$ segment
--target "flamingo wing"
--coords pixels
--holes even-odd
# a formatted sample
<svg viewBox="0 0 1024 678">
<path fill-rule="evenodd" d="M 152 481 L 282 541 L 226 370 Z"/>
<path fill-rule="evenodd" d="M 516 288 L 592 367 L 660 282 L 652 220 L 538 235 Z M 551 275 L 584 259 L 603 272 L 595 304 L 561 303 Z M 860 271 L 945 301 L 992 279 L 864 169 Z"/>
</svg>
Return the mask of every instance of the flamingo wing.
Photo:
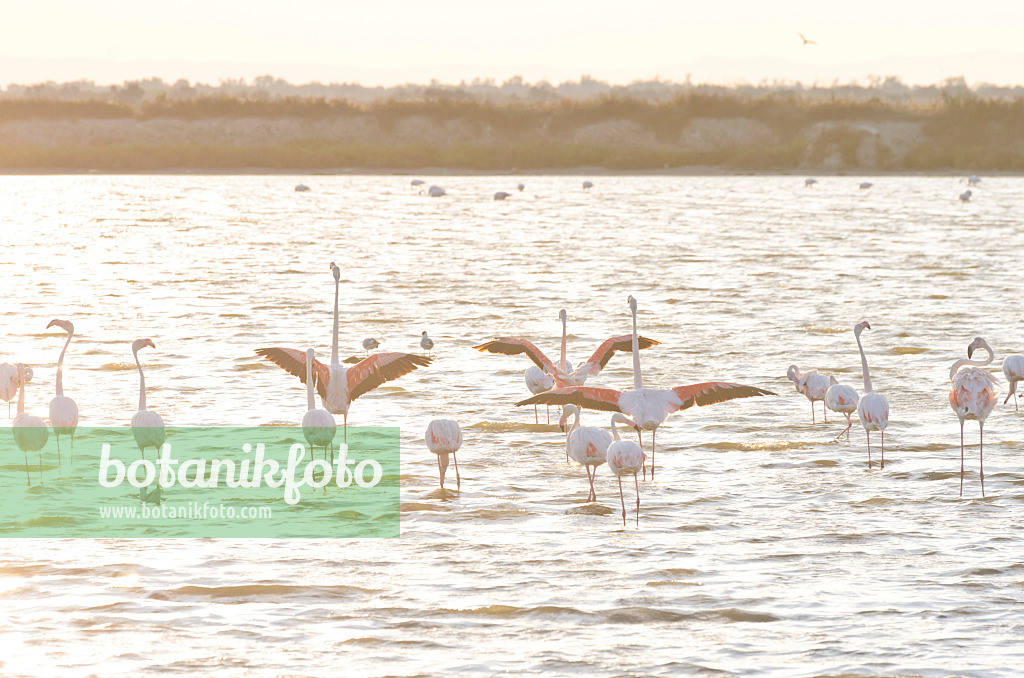
<svg viewBox="0 0 1024 678">
<path fill-rule="evenodd" d="M 524 353 L 529 357 L 531 361 L 546 372 L 555 373 L 557 369 L 550 359 L 531 342 L 524 339 L 509 337 L 502 337 L 474 347 L 477 350 L 494 354 L 513 355 Z"/>
<path fill-rule="evenodd" d="M 632 352 L 632 334 L 628 334 L 610 338 L 604 341 L 584 364 L 578 367 L 573 376 L 582 376 L 591 377 L 599 373 L 607 364 L 616 352 Z M 661 344 L 661 342 L 640 336 L 638 340 L 638 346 L 640 350 Z"/>
<path fill-rule="evenodd" d="M 373 354 L 347 370 L 347 383 L 350 402 L 388 381 L 396 379 L 432 362 L 431 358 L 419 355 L 399 352 Z"/>
<path fill-rule="evenodd" d="M 738 398 L 769 395 L 778 395 L 773 392 L 753 386 L 724 382 L 704 382 L 671 389 L 681 401 L 678 409 L 682 410 L 694 406 L 703 406 L 722 402 Z"/>
<path fill-rule="evenodd" d="M 613 389 L 590 387 L 569 387 L 547 391 L 517 403 L 516 406 L 535 404 L 565 405 L 570 404 L 589 409 L 606 411 L 621 412 L 618 402 L 623 392 Z"/>
<path fill-rule="evenodd" d="M 280 367 L 290 374 L 299 377 L 302 384 L 306 383 L 306 353 L 296 349 L 277 347 L 255 349 L 256 354 Z M 329 370 L 327 366 L 314 358 L 313 363 L 313 374 L 315 387 L 321 398 L 326 398 L 327 386 L 329 379 Z"/>
</svg>

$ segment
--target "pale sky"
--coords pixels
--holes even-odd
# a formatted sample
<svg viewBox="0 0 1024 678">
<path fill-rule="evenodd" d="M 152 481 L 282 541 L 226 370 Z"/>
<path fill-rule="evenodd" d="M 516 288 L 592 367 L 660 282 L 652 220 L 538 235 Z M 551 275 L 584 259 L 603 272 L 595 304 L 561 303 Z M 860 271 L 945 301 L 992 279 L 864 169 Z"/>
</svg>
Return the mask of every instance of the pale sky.
<svg viewBox="0 0 1024 678">
<path fill-rule="evenodd" d="M 500 82 L 516 74 L 530 82 L 575 80 L 584 74 L 615 83 L 658 77 L 668 80 L 724 83 L 773 79 L 821 82 L 865 80 L 868 75 L 898 75 L 909 83 L 933 83 L 950 76 L 965 76 L 971 83 L 1024 84 L 1024 1 L 988 0 L 982 3 L 884 0 L 834 2 L 783 0 L 633 0 L 612 3 L 599 0 L 448 0 L 386 1 L 297 0 L 293 2 L 197 0 L 91 0 L 7 0 L 0 37 L 0 84 L 89 79 L 101 85 L 154 76 L 215 84 L 222 79 L 273 75 L 294 82 L 358 82 L 366 85 L 493 78 Z M 801 32 L 818 44 L 804 45 L 796 33 Z"/>
</svg>

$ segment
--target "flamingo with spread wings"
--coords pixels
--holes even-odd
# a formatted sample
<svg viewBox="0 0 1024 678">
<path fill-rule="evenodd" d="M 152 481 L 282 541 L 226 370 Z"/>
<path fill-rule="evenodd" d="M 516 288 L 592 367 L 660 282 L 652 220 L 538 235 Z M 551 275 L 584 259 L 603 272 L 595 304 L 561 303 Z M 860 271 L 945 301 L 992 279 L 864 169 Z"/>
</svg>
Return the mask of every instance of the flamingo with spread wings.
<svg viewBox="0 0 1024 678">
<path fill-rule="evenodd" d="M 332 261 L 330 266 L 335 282 L 334 316 L 331 360 L 329 366 L 313 358 L 312 371 L 316 389 L 320 396 L 325 409 L 332 413 L 342 415 L 347 441 L 347 415 L 352 401 L 386 382 L 396 379 L 431 363 L 431 358 L 408 353 L 394 352 L 373 354 L 351 367 L 345 367 L 339 360 L 339 302 L 340 268 Z M 306 384 L 306 352 L 297 349 L 277 347 L 256 349 L 256 354 L 280 367 L 290 374 L 299 377 L 301 383 Z"/>
<path fill-rule="evenodd" d="M 567 335 L 566 331 L 567 317 L 566 312 L 563 308 L 559 313 L 563 328 L 559 365 L 554 363 L 530 341 L 524 339 L 509 337 L 499 338 L 475 347 L 478 351 L 496 354 L 510 355 L 525 354 L 539 368 L 554 378 L 556 388 L 582 386 L 589 377 L 596 376 L 607 364 L 616 352 L 626 352 L 632 350 L 634 337 L 626 335 L 609 338 L 602 343 L 587 361 L 573 370 L 566 359 Z M 635 337 L 639 349 L 645 349 L 661 343 L 644 337 Z"/>
<path fill-rule="evenodd" d="M 642 381 L 636 320 L 637 308 L 636 301 L 631 295 L 628 299 L 633 318 L 632 348 L 634 375 L 634 389 L 624 391 L 612 389 L 580 386 L 556 389 L 532 397 L 517 403 L 516 407 L 538 403 L 564 405 L 570 404 L 589 409 L 626 413 L 643 429 L 652 431 L 652 481 L 654 476 L 655 431 L 671 413 L 694 406 L 708 405 L 738 398 L 777 394 L 757 387 L 725 382 L 706 382 L 668 389 L 644 388 Z"/>
</svg>

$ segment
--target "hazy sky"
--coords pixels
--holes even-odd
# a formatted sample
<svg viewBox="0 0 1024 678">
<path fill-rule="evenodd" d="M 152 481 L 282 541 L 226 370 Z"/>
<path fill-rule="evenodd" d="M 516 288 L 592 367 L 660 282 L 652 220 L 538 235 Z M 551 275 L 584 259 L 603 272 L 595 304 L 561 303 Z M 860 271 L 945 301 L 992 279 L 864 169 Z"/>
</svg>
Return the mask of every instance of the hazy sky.
<svg viewBox="0 0 1024 678">
<path fill-rule="evenodd" d="M 154 76 L 215 84 L 223 79 L 271 74 L 297 83 L 315 80 L 372 84 L 468 80 L 479 77 L 501 80 L 519 74 L 529 81 L 578 79 L 583 73 L 615 83 L 654 77 L 712 82 L 777 79 L 827 82 L 894 74 L 909 82 L 933 83 L 944 77 L 962 75 L 972 82 L 1024 83 L 1024 1 L 988 0 L 983 3 L 883 0 L 834 2 L 782 0 L 655 1 L 515 0 L 488 2 L 480 0 L 350 1 L 331 0 L 267 1 L 175 0 L 157 3 L 150 0 L 28 0 L 5 3 L 0 56 L 0 84 L 89 79 L 101 84 Z M 798 31 L 818 43 L 803 46 Z"/>
</svg>

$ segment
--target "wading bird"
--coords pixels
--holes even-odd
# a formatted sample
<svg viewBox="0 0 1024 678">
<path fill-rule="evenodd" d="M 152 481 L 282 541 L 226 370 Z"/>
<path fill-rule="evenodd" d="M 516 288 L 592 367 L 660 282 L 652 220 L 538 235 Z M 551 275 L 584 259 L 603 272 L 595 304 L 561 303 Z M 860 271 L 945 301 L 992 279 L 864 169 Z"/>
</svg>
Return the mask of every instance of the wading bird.
<svg viewBox="0 0 1024 678">
<path fill-rule="evenodd" d="M 166 438 L 164 423 L 161 416 L 156 412 L 146 409 L 146 391 L 143 370 L 137 354 L 140 349 L 147 346 L 155 349 L 155 345 L 150 338 L 142 338 L 133 342 L 132 349 L 138 369 L 140 382 L 139 409 L 132 418 L 131 423 L 132 432 L 143 459 L 145 447 L 155 447 L 157 458 L 160 454 L 160 449 Z"/>
<path fill-rule="evenodd" d="M 21 383 L 17 366 L 9 363 L 4 363 L 0 365 L 0 398 L 8 402 L 9 410 L 8 416 L 11 417 L 10 411 L 11 401 L 18 395 L 19 389 Z M 25 367 L 25 380 L 31 381 L 33 374 L 31 368 Z"/>
<path fill-rule="evenodd" d="M 461 490 L 461 481 L 458 470 L 456 452 L 460 449 L 462 442 L 461 428 L 458 423 L 450 419 L 436 419 L 429 422 L 425 435 L 425 442 L 429 450 L 437 456 L 440 487 L 444 488 L 445 473 L 449 463 L 449 454 L 454 462 L 457 481 L 457 489 Z"/>
<path fill-rule="evenodd" d="M 819 401 L 824 401 L 830 384 L 829 378 L 819 373 L 814 369 L 801 373 L 796 365 L 791 365 L 787 371 L 787 377 L 794 383 L 796 390 L 804 395 L 810 401 L 812 412 L 812 424 L 815 423 L 815 412 L 814 402 Z M 823 415 L 827 423 L 826 404 L 823 402 Z"/>
<path fill-rule="evenodd" d="M 525 382 L 530 392 L 535 395 L 551 390 L 554 386 L 554 378 L 535 365 L 531 365 L 526 371 L 525 376 Z M 549 406 L 546 406 L 547 418 L 547 423 L 550 424 L 550 415 Z M 535 404 L 535 424 L 539 423 L 537 408 Z"/>
<path fill-rule="evenodd" d="M 873 183 L 865 181 L 860 183 L 859 186 L 860 189 L 868 189 L 872 187 Z"/>
<path fill-rule="evenodd" d="M 570 404 L 589 409 L 623 412 L 631 417 L 642 429 L 652 431 L 652 481 L 654 476 L 655 431 L 671 413 L 691 407 L 713 404 L 737 398 L 777 394 L 757 387 L 725 382 L 706 382 L 668 389 L 655 389 L 643 387 L 640 364 L 639 341 L 636 322 L 637 302 L 631 295 L 628 300 L 633 320 L 632 346 L 634 381 L 634 389 L 625 391 L 604 388 L 580 387 L 559 388 L 519 402 L 515 406 L 528 405 L 538 403 L 563 405 Z"/>
<path fill-rule="evenodd" d="M 620 413 L 613 413 L 611 420 L 611 425 L 613 440 L 606 452 L 606 457 L 609 469 L 617 477 L 620 491 L 620 499 L 622 506 L 623 527 L 625 526 L 626 512 L 621 478 L 625 475 L 633 475 L 636 493 L 636 513 L 637 527 L 640 502 L 637 475 L 644 464 L 645 456 L 640 445 L 630 440 L 621 440 L 615 425 L 617 421 L 623 423 L 637 430 L 640 428 L 631 420 Z"/>
<path fill-rule="evenodd" d="M 429 197 L 440 197 L 446 195 L 445 189 L 439 186 L 435 185 L 431 185 L 428 190 Z"/>
<path fill-rule="evenodd" d="M 983 338 L 977 337 L 967 346 L 968 360 L 960 359 L 953 363 L 950 370 L 951 388 L 949 395 L 949 403 L 960 420 L 961 436 L 961 457 L 960 496 L 962 496 L 964 471 L 964 446 L 963 429 L 965 420 L 970 419 L 977 420 L 979 424 L 979 472 L 982 494 L 984 498 L 983 447 L 983 429 L 986 418 L 992 411 L 997 403 L 997 387 L 995 379 L 992 374 L 983 368 L 993 362 L 994 354 L 991 348 Z M 986 361 L 971 360 L 974 351 L 980 348 L 989 353 Z"/>
<path fill-rule="evenodd" d="M 973 192 L 969 189 L 959 195 L 960 201 L 965 202 L 971 201 L 970 200 Z"/>
<path fill-rule="evenodd" d="M 814 178 L 809 178 L 805 179 L 805 187 L 812 187 L 819 182 L 818 181 L 818 180 Z"/>
<path fill-rule="evenodd" d="M 49 433 L 45 421 L 40 417 L 25 413 L 25 384 L 30 380 L 26 375 L 27 368 L 19 362 L 16 366 L 19 384 L 19 393 L 17 413 L 12 424 L 12 432 L 17 447 L 22 450 L 24 455 L 27 483 L 31 487 L 27 454 L 31 452 L 39 453 L 39 462 L 40 484 L 43 484 L 42 475 L 41 453 L 47 441 Z"/>
<path fill-rule="evenodd" d="M 550 359 L 533 344 L 527 340 L 511 337 L 499 338 L 475 347 L 478 351 L 496 354 L 511 355 L 524 354 L 540 369 L 553 376 L 556 387 L 560 388 L 583 385 L 589 377 L 596 376 L 607 364 L 616 352 L 624 352 L 632 350 L 632 337 L 628 334 L 607 339 L 599 346 L 587 361 L 573 370 L 571 364 L 566 359 L 567 335 L 567 313 L 563 308 L 558 315 L 563 327 L 559 365 L 555 365 Z M 661 343 L 644 337 L 637 337 L 639 349 L 645 349 Z"/>
<path fill-rule="evenodd" d="M 853 387 L 842 384 L 838 384 L 834 376 L 829 378 L 830 384 L 825 396 L 825 405 L 832 411 L 843 414 L 849 425 L 835 437 L 839 439 L 845 432 L 849 441 L 851 425 L 851 414 L 856 411 L 859 401 L 859 396 Z"/>
<path fill-rule="evenodd" d="M 584 467 L 587 474 L 590 488 L 586 502 L 596 502 L 596 492 L 594 486 L 594 480 L 598 467 L 606 462 L 606 451 L 612 440 L 609 433 L 600 428 L 580 425 L 580 409 L 574 405 L 565 405 L 563 409 L 562 420 L 566 420 L 570 414 L 574 415 L 574 421 L 569 430 L 566 446 L 567 457 L 575 461 Z"/>
<path fill-rule="evenodd" d="M 307 411 L 303 417 L 302 422 L 303 435 L 310 447 L 311 459 L 316 446 L 324 447 L 324 454 L 325 460 L 330 455 L 330 461 L 333 465 L 333 442 L 336 432 L 336 423 L 331 413 L 323 409 L 316 408 L 314 394 L 314 380 L 312 368 L 315 358 L 315 350 L 311 348 L 306 350 L 306 373 Z"/>
<path fill-rule="evenodd" d="M 593 182 L 592 182 L 588 180 L 582 183 L 582 186 L 584 190 L 588 190 L 594 186 Z"/>
<path fill-rule="evenodd" d="M 519 182 L 517 186 L 518 191 L 522 192 L 523 191 L 525 190 L 525 185 L 523 182 Z"/>
<path fill-rule="evenodd" d="M 498 191 L 493 196 L 495 201 L 503 201 L 507 198 L 513 194 L 503 191 Z"/>
<path fill-rule="evenodd" d="M 60 445 L 60 435 L 68 435 L 71 441 L 70 450 L 71 461 L 73 464 L 73 447 L 74 435 L 78 424 L 79 414 L 78 407 L 74 400 L 63 395 L 62 368 L 65 354 L 74 334 L 74 325 L 69 321 L 54 319 L 49 322 L 47 329 L 55 326 L 59 327 L 68 333 L 66 342 L 60 354 L 56 371 L 56 394 L 49 404 L 49 419 L 57 441 L 58 463 L 61 464 Z"/>
<path fill-rule="evenodd" d="M 335 287 L 333 331 L 331 360 L 329 365 L 313 359 L 313 370 L 316 381 L 315 386 L 325 408 L 333 414 L 341 414 L 344 418 L 343 424 L 347 442 L 347 415 L 352 401 L 384 383 L 398 378 L 430 363 L 430 358 L 413 354 L 396 352 L 373 354 L 349 368 L 343 366 L 339 360 L 339 302 L 340 268 L 331 261 L 330 266 L 334 279 Z M 256 354 L 280 367 L 290 374 L 298 377 L 302 383 L 306 383 L 306 353 L 296 349 L 277 347 L 256 349 Z"/>
<path fill-rule="evenodd" d="M 869 323 L 865 321 L 855 325 L 854 330 L 861 357 L 865 394 L 859 400 L 857 410 L 859 419 L 866 432 L 868 449 L 869 469 L 871 464 L 870 432 L 876 430 L 880 432 L 881 438 L 881 468 L 884 468 L 884 431 L 888 424 L 889 410 L 888 402 L 884 396 L 873 391 L 870 376 L 867 359 L 861 342 L 860 335 L 864 329 L 871 329 Z"/>
<path fill-rule="evenodd" d="M 1018 382 L 1024 381 L 1024 355 L 1017 354 L 1008 356 L 1003 360 L 1002 367 L 1003 372 L 1008 382 L 1009 391 L 1004 402 L 1005 405 L 1012 394 L 1015 401 L 1015 410 L 1018 410 L 1016 387 Z"/>
</svg>

